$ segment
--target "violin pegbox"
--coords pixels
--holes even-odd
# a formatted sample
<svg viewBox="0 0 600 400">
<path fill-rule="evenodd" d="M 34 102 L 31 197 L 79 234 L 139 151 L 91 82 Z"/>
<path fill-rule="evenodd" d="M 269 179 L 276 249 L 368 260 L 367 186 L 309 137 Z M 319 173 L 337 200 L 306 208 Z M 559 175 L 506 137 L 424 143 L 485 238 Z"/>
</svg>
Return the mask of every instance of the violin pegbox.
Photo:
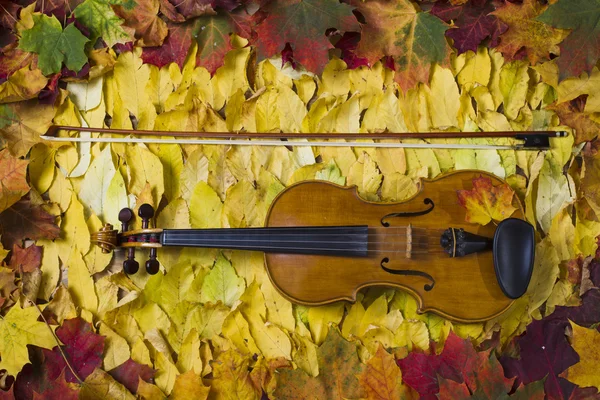
<svg viewBox="0 0 600 400">
<path fill-rule="evenodd" d="M 160 239 L 163 229 L 151 228 L 150 223 L 153 218 L 155 213 L 153 207 L 149 204 L 142 204 L 138 211 L 138 215 L 142 220 L 142 228 L 137 230 L 129 230 L 132 221 L 134 217 L 134 212 L 128 208 L 123 208 L 119 213 L 118 219 L 121 223 L 121 233 L 114 229 L 112 225 L 107 223 L 100 231 L 92 234 L 91 241 L 101 247 L 104 253 L 108 253 L 118 247 L 122 247 L 127 249 L 126 258 L 123 263 L 123 269 L 126 274 L 135 274 L 139 269 L 139 262 L 135 260 L 135 247 L 150 248 L 149 259 L 145 262 L 145 267 L 148 273 L 152 275 L 156 274 L 159 270 L 160 265 L 157 259 L 157 248 L 162 247 Z"/>
</svg>

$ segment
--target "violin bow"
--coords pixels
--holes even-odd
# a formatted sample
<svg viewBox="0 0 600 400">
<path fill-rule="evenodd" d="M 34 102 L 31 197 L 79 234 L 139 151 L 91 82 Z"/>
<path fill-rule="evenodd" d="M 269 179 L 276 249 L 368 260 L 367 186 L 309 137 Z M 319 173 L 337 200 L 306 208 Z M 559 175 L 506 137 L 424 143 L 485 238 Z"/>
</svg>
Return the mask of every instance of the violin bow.
<svg viewBox="0 0 600 400">
<path fill-rule="evenodd" d="M 371 133 L 367 134 L 357 133 L 316 133 L 312 134 L 294 133 L 209 132 L 138 130 L 81 127 L 58 125 L 52 125 L 45 135 L 39 137 L 50 142 L 103 143 L 154 143 L 177 144 L 226 145 L 235 145 L 246 146 L 250 145 L 304 147 L 358 147 L 381 148 L 404 148 L 471 149 L 482 150 L 486 149 L 503 150 L 542 150 L 550 148 L 550 138 L 565 137 L 569 134 L 565 131 L 506 131 L 484 132 L 435 132 Z M 448 143 L 404 143 L 396 141 L 404 139 L 462 139 L 464 138 L 512 138 L 523 142 L 513 145 L 473 144 L 469 143 L 456 144 Z M 125 135 L 130 137 L 65 137 L 57 136 L 59 131 L 95 132 L 100 134 Z M 362 140 L 395 140 L 395 142 L 366 142 Z M 347 139 L 343 142 L 325 140 Z M 320 139 L 320 141 L 298 141 L 301 140 Z M 173 138 L 160 138 L 166 136 Z"/>
</svg>

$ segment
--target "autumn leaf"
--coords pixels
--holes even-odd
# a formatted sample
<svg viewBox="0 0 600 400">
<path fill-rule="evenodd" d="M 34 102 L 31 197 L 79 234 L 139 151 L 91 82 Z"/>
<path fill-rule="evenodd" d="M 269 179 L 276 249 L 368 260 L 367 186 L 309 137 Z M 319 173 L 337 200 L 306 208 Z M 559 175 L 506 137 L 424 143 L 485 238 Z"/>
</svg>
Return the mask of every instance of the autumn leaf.
<svg viewBox="0 0 600 400">
<path fill-rule="evenodd" d="M 386 352 L 381 343 L 375 354 L 366 364 L 366 368 L 358 377 L 360 383 L 366 393 L 366 399 L 406 399 L 411 397 L 410 389 L 402 384 L 401 371 L 396 364 L 393 356 Z"/>
<path fill-rule="evenodd" d="M 47 213 L 41 206 L 31 204 L 30 198 L 25 197 L 0 214 L 0 230 L 2 243 L 5 248 L 11 248 L 15 244 L 20 244 L 22 240 L 27 239 L 35 240 L 44 238 L 47 239 L 55 239 L 59 237 L 60 231 L 59 227 L 55 223 L 55 217 Z"/>
<path fill-rule="evenodd" d="M 171 396 L 174 400 L 179 399 L 189 399 L 193 398 L 195 399 L 204 400 L 208 398 L 210 387 L 204 386 L 201 376 L 192 371 L 189 371 L 180 375 L 176 379 Z"/>
<path fill-rule="evenodd" d="M 141 56 L 142 60 L 146 63 L 155 65 L 160 68 L 174 61 L 180 68 L 182 68 L 192 42 L 193 36 L 197 30 L 197 25 L 195 21 L 190 21 L 180 24 L 167 21 L 168 33 L 161 47 L 145 47 Z"/>
<path fill-rule="evenodd" d="M 73 24 L 69 24 L 63 29 L 59 21 L 54 17 L 49 17 L 45 15 L 38 15 L 34 14 L 33 19 L 34 23 L 33 28 L 23 31 L 19 46 L 26 51 L 38 53 L 38 65 L 44 75 L 60 72 L 63 63 L 70 69 L 76 72 L 80 70 L 87 61 L 84 49 L 85 44 L 89 41 Z"/>
<path fill-rule="evenodd" d="M 15 272 L 32 272 L 40 267 L 42 252 L 42 247 L 40 246 L 33 245 L 23 248 L 14 244 L 11 259 L 9 265 Z"/>
<path fill-rule="evenodd" d="M 600 333 L 595 329 L 588 329 L 571 322 L 571 326 L 573 330 L 573 335 L 572 342 L 574 350 L 578 353 L 580 359 L 578 363 L 569 367 L 566 371 L 560 375 L 581 387 L 586 387 L 593 386 L 600 390 L 600 379 L 598 376 L 596 366 L 600 357 L 598 350 L 600 347 Z"/>
<path fill-rule="evenodd" d="M 565 330 L 568 325 L 567 321 L 555 320 L 535 320 L 528 326 L 525 334 L 515 340 L 520 350 L 519 358 L 514 358 L 504 355 L 500 360 L 508 377 L 517 377 L 517 381 L 526 384 L 546 378 L 544 385 L 546 394 L 551 398 L 568 398 L 573 388 L 564 378 L 558 377 L 562 372 L 578 361 L 577 353 L 570 345 L 565 334 Z"/>
<path fill-rule="evenodd" d="M 79 397 L 79 386 L 69 383 L 65 379 L 65 370 L 54 380 L 48 382 L 48 386 L 42 391 L 38 392 L 34 390 L 33 393 L 33 400 L 56 399 L 60 398 L 62 400 L 77 400 Z"/>
<path fill-rule="evenodd" d="M 167 25 L 157 14 L 159 10 L 159 0 L 138 0 L 134 8 L 128 9 L 120 5 L 114 7 L 115 13 L 125 21 L 123 25 L 131 28 L 135 30 L 135 37 L 138 41 L 137 44 L 143 47 L 152 46 L 158 46 L 162 45 L 164 40 L 168 33 Z"/>
<path fill-rule="evenodd" d="M 600 39 L 600 26 L 597 21 L 600 16 L 600 0 L 560 0 L 552 4 L 540 15 L 536 19 L 553 27 L 563 29 L 571 29 L 570 33 L 560 44 L 560 57 L 556 60 L 559 67 L 559 76 L 561 80 L 569 76 L 577 76 L 584 71 L 590 73 L 600 56 L 600 48 L 596 45 Z"/>
<path fill-rule="evenodd" d="M 331 328 L 325 341 L 317 350 L 317 355 L 320 374 L 316 377 L 311 377 L 300 369 L 291 370 L 287 369 L 279 371 L 278 387 L 275 392 L 275 396 L 282 399 L 313 398 L 355 398 L 364 396 L 363 390 L 356 376 L 364 372 L 365 367 L 358 359 L 356 345 L 343 339 L 337 328 Z"/>
<path fill-rule="evenodd" d="M 507 30 L 507 26 L 495 16 L 491 14 L 495 8 L 493 2 L 482 0 L 471 0 L 461 4 L 444 1 L 436 2 L 430 12 L 446 22 L 454 22 L 455 28 L 446 31 L 446 36 L 454 40 L 454 45 L 460 54 L 469 50 L 476 52 L 479 44 L 487 38 L 490 38 L 490 46 L 497 46 L 498 36 Z"/>
<path fill-rule="evenodd" d="M 511 216 L 516 209 L 512 205 L 514 191 L 506 184 L 501 184 L 494 187 L 490 178 L 479 176 L 481 177 L 473 179 L 473 189 L 469 190 L 461 190 L 457 191 L 458 198 L 460 205 L 467 209 L 465 220 L 471 223 L 478 223 L 482 225 L 486 225 L 491 221 L 501 221 Z"/>
<path fill-rule="evenodd" d="M 417 82 L 428 82 L 431 63 L 447 64 L 449 53 L 449 49 L 444 34 L 449 27 L 432 15 L 419 10 L 415 4 L 407 0 L 398 0 L 388 1 L 380 0 L 365 2 L 354 0 L 350 3 L 364 15 L 367 23 L 362 25 L 361 39 L 356 50 L 356 56 L 367 58 L 372 65 L 385 55 L 394 56 L 396 75 L 395 79 L 404 91 L 414 87 Z"/>
<path fill-rule="evenodd" d="M 98 368 L 97 368 L 84 380 L 79 399 L 90 400 L 114 399 L 127 400 L 134 400 L 135 398 L 125 387 L 116 381 L 106 372 Z"/>
<path fill-rule="evenodd" d="M 109 371 L 109 374 L 118 382 L 124 386 L 133 393 L 137 392 L 139 381 L 152 382 L 152 381 L 157 371 L 146 365 L 138 363 L 130 358 L 124 363 Z"/>
<path fill-rule="evenodd" d="M 554 28 L 534 19 L 547 8 L 534 0 L 526 0 L 520 5 L 515 4 L 508 2 L 491 14 L 501 19 L 504 23 L 508 25 L 508 29 L 500 36 L 500 42 L 496 48 L 510 61 L 514 59 L 518 52 L 520 54 L 524 48 L 531 65 L 538 64 L 538 61 L 548 59 L 551 53 L 555 55 L 559 54 L 559 48 L 558 46 L 569 33 L 568 31 Z"/>
<path fill-rule="evenodd" d="M 584 112 L 585 105 L 585 101 L 583 97 L 578 97 L 572 100 L 558 104 L 552 104 L 547 107 L 547 109 L 556 112 L 562 123 L 574 129 L 575 140 L 575 144 L 579 144 L 584 142 L 592 140 L 598 136 L 598 131 L 600 128 L 600 121 L 593 119 L 591 114 Z"/>
<path fill-rule="evenodd" d="M 19 159 L 11 156 L 8 150 L 5 149 L 0 152 L 0 213 L 17 202 L 23 196 L 29 191 L 29 186 L 27 183 L 26 176 L 28 161 Z"/>
<path fill-rule="evenodd" d="M 56 341 L 49 326 L 42 322 L 38 322 L 39 312 L 37 307 L 30 307 L 23 309 L 18 302 L 17 302 L 0 321 L 0 352 L 2 359 L 0 362 L 0 368 L 6 370 L 7 374 L 15 376 L 19 373 L 25 364 L 29 363 L 29 357 L 27 345 L 34 345 L 46 349 L 50 349 L 56 345 Z"/>
<path fill-rule="evenodd" d="M 88 376 L 94 372 L 95 368 L 102 365 L 102 354 L 104 347 L 104 337 L 94 333 L 90 324 L 81 318 L 76 318 L 63 321 L 63 325 L 56 330 L 56 334 L 63 344 L 63 351 L 79 378 L 85 380 Z M 80 381 L 71 371 L 67 366 L 61 352 L 55 347 L 52 351 L 44 350 L 48 374 L 48 378 L 52 380 L 56 379 L 65 368 L 65 381 L 75 383 Z"/>
<path fill-rule="evenodd" d="M 56 111 L 52 106 L 39 104 L 34 100 L 30 100 L 6 105 L 0 105 L 0 130 L 1 138 L 7 142 L 10 153 L 14 156 L 19 157 L 24 156 L 29 152 L 30 148 L 41 140 L 40 135 L 45 134 L 51 124 Z"/>
<path fill-rule="evenodd" d="M 255 399 L 259 397 L 253 386 L 248 369 L 250 359 L 242 355 L 234 349 L 221 353 L 211 364 L 213 369 L 214 378 L 210 390 L 215 396 L 224 398 L 229 397 L 244 399 Z"/>
<path fill-rule="evenodd" d="M 101 37 L 110 48 L 117 43 L 124 43 L 131 40 L 132 36 L 130 30 L 125 30 L 122 25 L 123 20 L 116 15 L 111 6 L 112 3 L 117 5 L 125 3 L 118 0 L 86 0 L 74 9 L 73 13 L 77 20 L 83 24 L 90 32 L 90 38 L 92 42 Z"/>
<path fill-rule="evenodd" d="M 325 35 L 326 31 L 331 28 L 343 31 L 359 31 L 359 25 L 349 5 L 332 0 L 317 1 L 313 0 L 295 1 L 274 0 L 261 8 L 268 16 L 258 24 L 256 31 L 258 35 L 257 46 L 259 59 L 268 58 L 282 51 L 286 43 L 290 43 L 294 54 L 294 58 L 310 71 L 320 73 L 328 59 L 327 51 L 333 47 Z"/>
<path fill-rule="evenodd" d="M 0 102 L 3 103 L 26 100 L 37 97 L 41 90 L 45 87 L 48 82 L 48 80 L 38 68 L 30 69 L 27 65 L 9 76 L 7 81 L 0 85 Z"/>
</svg>

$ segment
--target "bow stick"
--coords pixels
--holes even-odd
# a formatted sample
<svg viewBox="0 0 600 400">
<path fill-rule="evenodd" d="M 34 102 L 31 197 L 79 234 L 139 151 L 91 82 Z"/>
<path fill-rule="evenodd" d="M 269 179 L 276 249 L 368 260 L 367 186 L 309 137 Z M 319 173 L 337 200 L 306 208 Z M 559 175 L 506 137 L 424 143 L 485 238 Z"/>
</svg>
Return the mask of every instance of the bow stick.
<svg viewBox="0 0 600 400">
<path fill-rule="evenodd" d="M 317 133 L 313 134 L 291 133 L 207 132 L 134 130 L 103 128 L 95 128 L 54 125 L 40 138 L 53 142 L 93 142 L 120 143 L 153 143 L 176 144 L 284 146 L 299 147 L 303 146 L 328 147 L 360 147 L 383 148 L 429 148 L 450 149 L 541 150 L 550 148 L 550 138 L 567 136 L 567 131 L 508 131 L 486 132 L 420 132 L 363 134 L 353 133 Z M 488 138 L 512 138 L 523 142 L 515 145 L 461 144 L 438 143 L 362 142 L 364 140 L 437 139 Z M 136 137 L 125 137 L 121 138 L 109 137 L 61 137 L 56 134 L 61 130 L 83 132 L 95 132 L 102 134 L 136 135 Z M 322 141 L 295 141 L 298 139 L 340 139 L 351 140 L 346 142 Z M 174 137 L 174 139 L 163 139 L 162 136 Z"/>
</svg>

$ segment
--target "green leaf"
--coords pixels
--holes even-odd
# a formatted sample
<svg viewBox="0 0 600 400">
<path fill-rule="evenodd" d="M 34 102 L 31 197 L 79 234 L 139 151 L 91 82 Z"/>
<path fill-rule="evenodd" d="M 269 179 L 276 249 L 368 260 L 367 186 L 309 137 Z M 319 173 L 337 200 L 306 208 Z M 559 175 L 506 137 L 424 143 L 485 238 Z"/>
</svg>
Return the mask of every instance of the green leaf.
<svg viewBox="0 0 600 400">
<path fill-rule="evenodd" d="M 215 303 L 219 301 L 230 307 L 238 300 L 244 291 L 245 287 L 244 278 L 238 277 L 230 262 L 221 255 L 220 255 L 211 271 L 206 276 L 203 283 L 201 291 L 201 301 L 205 303 L 210 302 Z"/>
<path fill-rule="evenodd" d="M 84 47 L 88 40 L 73 24 L 68 25 L 64 30 L 55 16 L 49 17 L 42 14 L 35 15 L 32 15 L 34 23 L 33 28 L 23 31 L 19 46 L 20 49 L 38 54 L 38 66 L 45 75 L 60 72 L 63 61 L 70 70 L 78 72 L 83 66 L 88 61 L 84 51 Z"/>
<path fill-rule="evenodd" d="M 116 15 L 111 7 L 111 4 L 123 5 L 126 9 L 130 6 L 129 2 L 105 0 L 86 0 L 74 9 L 74 14 L 77 20 L 87 27 L 90 31 L 92 41 L 94 42 L 97 38 L 101 37 L 106 43 L 110 47 L 118 43 L 124 43 L 133 39 L 131 35 L 125 31 L 121 25 L 125 21 Z"/>
</svg>

